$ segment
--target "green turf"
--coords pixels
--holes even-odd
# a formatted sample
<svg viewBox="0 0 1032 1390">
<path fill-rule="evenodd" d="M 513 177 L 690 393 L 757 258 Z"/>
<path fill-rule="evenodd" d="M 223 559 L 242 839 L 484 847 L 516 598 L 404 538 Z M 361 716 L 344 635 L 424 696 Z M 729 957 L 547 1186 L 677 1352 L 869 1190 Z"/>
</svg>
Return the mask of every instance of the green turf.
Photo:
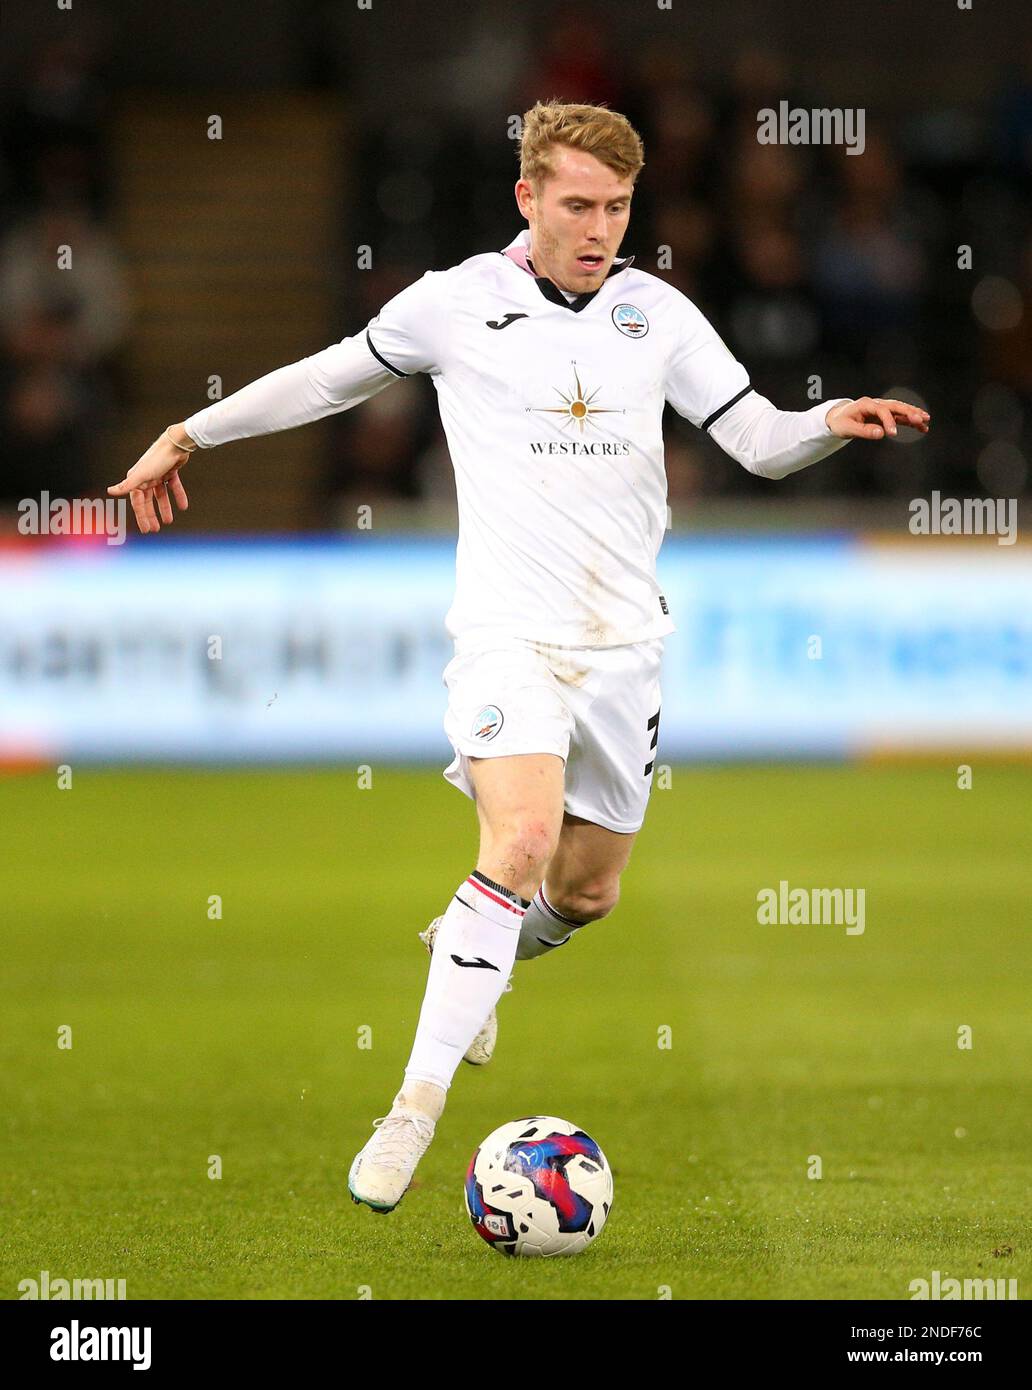
<svg viewBox="0 0 1032 1390">
<path fill-rule="evenodd" d="M 958 791 L 952 766 L 934 767 L 675 769 L 670 789 L 657 790 L 615 913 L 550 958 L 521 965 L 502 1005 L 499 1053 L 486 1071 L 462 1067 L 437 1138 L 401 1208 L 386 1218 L 350 1204 L 345 1169 L 401 1080 L 427 965 L 415 932 L 440 911 L 474 860 L 474 810 L 435 772 L 378 771 L 369 791 L 347 770 L 236 772 L 75 770 L 72 790 L 58 790 L 52 773 L 0 781 L 0 912 L 3 916 L 0 1297 L 14 1297 L 24 1277 L 125 1277 L 130 1297 L 542 1298 L 677 1298 L 905 1298 L 915 1277 L 1016 1277 L 1022 1297 L 1032 1288 L 1030 1245 L 1032 1018 L 1029 1006 L 1029 770 L 976 765 L 973 790 Z M 552 1112 L 583 1125 L 605 1149 L 615 1171 L 615 1205 L 606 1231 L 587 1254 L 569 1261 L 507 1261 L 478 1241 L 461 1208 L 463 1170 L 476 1143 L 503 1120 Z M 868 924 L 862 937 L 831 926 L 758 926 L 755 892 L 784 879 L 797 886 L 865 886 Z M 974 1049 L 957 1050 L 956 1029 L 972 1026 Z M 823 1180 L 807 1180 L 808 1155 L 822 1157 Z M 223 896 L 223 920 L 208 919 L 210 894 Z M 57 1049 L 58 1026 L 72 1026 L 72 1050 Z M 211 1154 L 222 1157 L 222 1180 L 206 1176 Z M 661 1026 L 672 1028 L 672 1048 L 656 1047 Z M 361 1026 L 372 1028 L 372 1049 L 357 1046 Z"/>
</svg>

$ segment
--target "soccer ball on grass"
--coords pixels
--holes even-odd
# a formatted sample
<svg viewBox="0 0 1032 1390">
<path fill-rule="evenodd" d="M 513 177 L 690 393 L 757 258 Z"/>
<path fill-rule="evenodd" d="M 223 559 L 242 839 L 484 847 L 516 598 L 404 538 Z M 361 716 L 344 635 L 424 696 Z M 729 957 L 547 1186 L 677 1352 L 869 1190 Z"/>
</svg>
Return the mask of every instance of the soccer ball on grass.
<svg viewBox="0 0 1032 1390">
<path fill-rule="evenodd" d="M 533 1116 L 503 1124 L 484 1140 L 470 1161 L 465 1184 L 465 1204 L 475 1230 L 489 1245 L 507 1255 L 532 1256 L 566 1255 L 580 1253 L 597 1237 L 605 1223 L 613 1201 L 613 1179 L 607 1159 L 593 1139 L 573 1124 L 553 1116 Z"/>
</svg>

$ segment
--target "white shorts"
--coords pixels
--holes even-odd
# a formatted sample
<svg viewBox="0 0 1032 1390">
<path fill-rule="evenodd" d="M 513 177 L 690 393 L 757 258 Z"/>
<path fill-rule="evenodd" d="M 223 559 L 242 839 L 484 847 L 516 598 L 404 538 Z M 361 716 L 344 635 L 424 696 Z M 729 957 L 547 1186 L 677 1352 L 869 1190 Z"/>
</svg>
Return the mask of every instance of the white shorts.
<svg viewBox="0 0 1032 1390">
<path fill-rule="evenodd" d="M 488 642 L 456 643 L 455 654 L 442 675 L 450 696 L 444 726 L 456 756 L 443 776 L 475 800 L 468 759 L 551 752 L 565 760 L 565 811 L 619 833 L 631 833 L 641 828 L 653 779 L 661 701 L 659 680 L 663 638 L 608 648 L 559 647 L 520 638 L 504 637 Z"/>
</svg>

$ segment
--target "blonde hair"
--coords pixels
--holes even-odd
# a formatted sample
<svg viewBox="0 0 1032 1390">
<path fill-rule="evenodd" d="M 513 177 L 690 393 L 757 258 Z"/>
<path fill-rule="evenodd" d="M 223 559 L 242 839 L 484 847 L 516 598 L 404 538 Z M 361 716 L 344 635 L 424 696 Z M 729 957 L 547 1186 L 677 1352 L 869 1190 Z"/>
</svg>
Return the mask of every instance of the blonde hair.
<svg viewBox="0 0 1032 1390">
<path fill-rule="evenodd" d="M 642 139 L 624 115 L 610 110 L 603 104 L 565 104 L 554 98 L 546 102 L 538 102 L 524 114 L 519 151 L 521 176 L 539 190 L 544 181 L 553 176 L 552 148 L 558 144 L 591 154 L 620 177 L 636 179 L 644 164 L 644 151 Z"/>
</svg>

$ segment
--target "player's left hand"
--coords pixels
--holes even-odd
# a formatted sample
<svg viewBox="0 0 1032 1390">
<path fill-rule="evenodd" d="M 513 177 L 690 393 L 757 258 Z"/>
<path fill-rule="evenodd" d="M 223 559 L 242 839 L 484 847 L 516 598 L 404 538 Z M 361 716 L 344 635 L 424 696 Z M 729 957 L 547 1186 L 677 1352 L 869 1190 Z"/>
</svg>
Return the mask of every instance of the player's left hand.
<svg viewBox="0 0 1032 1390">
<path fill-rule="evenodd" d="M 188 498 L 178 473 L 190 458 L 163 433 L 151 445 L 130 469 L 122 481 L 107 488 L 108 495 L 117 498 L 129 496 L 140 533 L 160 531 L 162 522 L 170 525 L 173 521 L 172 500 L 180 510 L 187 510 Z"/>
<path fill-rule="evenodd" d="M 874 440 L 897 436 L 897 421 L 916 429 L 922 433 L 927 433 L 930 426 L 930 414 L 924 410 L 902 401 L 891 399 L 871 398 L 866 396 L 833 407 L 826 415 L 826 423 L 834 434 L 842 438 L 861 438 Z"/>
</svg>

